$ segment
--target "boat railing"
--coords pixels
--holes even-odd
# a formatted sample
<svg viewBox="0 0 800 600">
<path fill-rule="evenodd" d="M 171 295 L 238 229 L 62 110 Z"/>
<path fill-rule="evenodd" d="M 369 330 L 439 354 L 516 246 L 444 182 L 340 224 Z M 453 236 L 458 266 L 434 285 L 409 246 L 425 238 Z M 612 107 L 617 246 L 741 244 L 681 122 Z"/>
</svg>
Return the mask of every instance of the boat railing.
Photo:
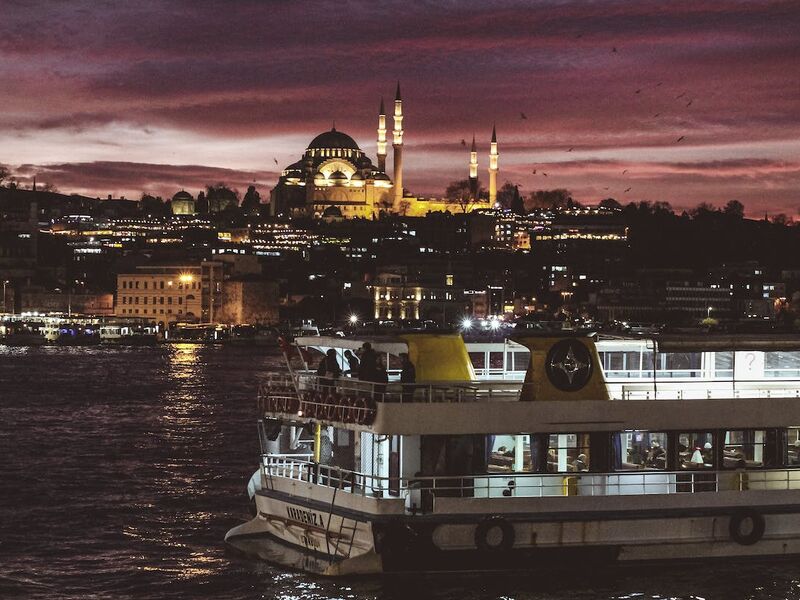
<svg viewBox="0 0 800 600">
<path fill-rule="evenodd" d="M 393 477 L 368 474 L 285 455 L 270 454 L 263 457 L 264 470 L 270 475 L 342 490 L 357 495 L 378 498 L 405 498 L 407 507 L 415 511 L 431 511 L 434 498 L 528 498 L 547 497 L 660 495 L 712 492 L 760 490 L 800 490 L 800 469 L 738 470 L 686 470 L 674 471 L 648 470 L 637 471 L 556 473 L 492 473 L 455 476 L 435 476 Z"/>
<path fill-rule="evenodd" d="M 427 381 L 414 383 L 388 382 L 371 382 L 349 377 L 327 378 L 308 372 L 281 373 L 270 373 L 260 382 L 259 395 L 261 402 L 269 397 L 275 399 L 296 399 L 299 393 L 314 392 L 313 403 L 328 406 L 327 398 L 334 394 L 339 397 L 366 398 L 373 402 L 403 403 L 476 402 L 517 401 L 525 387 L 538 384 L 515 381 L 483 381 L 463 382 Z M 657 382 L 619 383 L 610 382 L 606 385 L 612 400 L 672 400 L 792 397 L 800 398 L 800 379 L 767 380 L 702 380 Z"/>
</svg>

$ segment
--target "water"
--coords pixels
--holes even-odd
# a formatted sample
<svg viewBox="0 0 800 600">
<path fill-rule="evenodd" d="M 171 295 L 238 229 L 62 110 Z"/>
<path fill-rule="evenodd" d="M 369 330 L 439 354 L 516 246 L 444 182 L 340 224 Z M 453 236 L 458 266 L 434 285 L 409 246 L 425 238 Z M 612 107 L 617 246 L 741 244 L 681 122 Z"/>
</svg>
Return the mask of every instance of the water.
<svg viewBox="0 0 800 600">
<path fill-rule="evenodd" d="M 0 598 L 236 598 L 357 598 L 468 600 L 503 598 L 522 600 L 583 599 L 800 598 L 800 567 L 796 561 L 623 568 L 599 571 L 590 565 L 569 565 L 566 576 L 511 576 L 409 577 L 327 580 L 284 570 L 238 555 L 223 545 L 225 531 L 247 518 L 245 485 L 256 464 L 255 393 L 257 377 L 280 366 L 278 357 L 263 350 L 180 345 L 149 348 L 0 348 Z"/>
</svg>

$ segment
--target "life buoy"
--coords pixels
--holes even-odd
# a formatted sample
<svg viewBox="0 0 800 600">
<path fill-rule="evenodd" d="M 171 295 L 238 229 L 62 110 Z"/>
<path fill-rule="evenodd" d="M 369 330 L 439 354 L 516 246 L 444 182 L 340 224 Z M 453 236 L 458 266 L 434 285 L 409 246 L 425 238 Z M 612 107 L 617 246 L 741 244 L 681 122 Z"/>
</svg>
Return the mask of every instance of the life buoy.
<svg viewBox="0 0 800 600">
<path fill-rule="evenodd" d="M 736 512 L 731 516 L 729 526 L 729 533 L 732 540 L 741 545 L 748 546 L 757 543 L 763 536 L 765 529 L 765 521 L 762 515 L 750 508 L 745 508 Z"/>
<path fill-rule="evenodd" d="M 500 516 L 491 516 L 482 521 L 476 528 L 474 538 L 476 546 L 479 550 L 487 552 L 508 551 L 513 547 L 515 539 L 515 533 L 512 525 Z"/>
</svg>

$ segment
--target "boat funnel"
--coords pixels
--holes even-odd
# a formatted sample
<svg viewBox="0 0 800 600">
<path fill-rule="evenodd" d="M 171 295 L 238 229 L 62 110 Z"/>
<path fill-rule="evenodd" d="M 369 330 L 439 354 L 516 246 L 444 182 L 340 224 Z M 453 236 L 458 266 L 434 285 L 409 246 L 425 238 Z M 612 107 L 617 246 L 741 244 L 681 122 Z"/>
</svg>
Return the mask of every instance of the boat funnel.
<svg viewBox="0 0 800 600">
<path fill-rule="evenodd" d="M 397 337 L 406 342 L 410 360 L 415 366 L 417 381 L 463 382 L 476 380 L 476 376 L 462 337 L 458 334 L 408 333 Z"/>
<path fill-rule="evenodd" d="M 530 350 L 530 359 L 520 400 L 524 401 L 547 400 L 610 400 L 596 347 L 593 338 L 585 334 L 575 335 L 524 335 L 512 339 Z"/>
</svg>

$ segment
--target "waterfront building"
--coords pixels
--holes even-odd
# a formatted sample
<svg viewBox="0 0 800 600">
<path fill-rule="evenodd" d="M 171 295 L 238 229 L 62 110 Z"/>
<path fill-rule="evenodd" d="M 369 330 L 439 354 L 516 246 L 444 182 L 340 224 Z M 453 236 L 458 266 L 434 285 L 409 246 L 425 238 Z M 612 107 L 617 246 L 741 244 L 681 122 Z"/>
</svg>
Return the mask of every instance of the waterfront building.
<svg viewBox="0 0 800 600">
<path fill-rule="evenodd" d="M 171 201 L 171 209 L 173 215 L 192 215 L 196 214 L 196 206 L 194 197 L 189 193 L 184 190 L 181 190 L 174 195 Z"/>
<path fill-rule="evenodd" d="M 219 305 L 224 278 L 223 263 L 215 261 L 204 261 L 197 265 L 153 266 L 137 267 L 136 272 L 119 274 L 117 278 L 117 289 L 115 315 L 125 317 L 135 316 L 152 318 L 162 327 L 175 322 L 216 322 L 214 312 Z"/>
</svg>

